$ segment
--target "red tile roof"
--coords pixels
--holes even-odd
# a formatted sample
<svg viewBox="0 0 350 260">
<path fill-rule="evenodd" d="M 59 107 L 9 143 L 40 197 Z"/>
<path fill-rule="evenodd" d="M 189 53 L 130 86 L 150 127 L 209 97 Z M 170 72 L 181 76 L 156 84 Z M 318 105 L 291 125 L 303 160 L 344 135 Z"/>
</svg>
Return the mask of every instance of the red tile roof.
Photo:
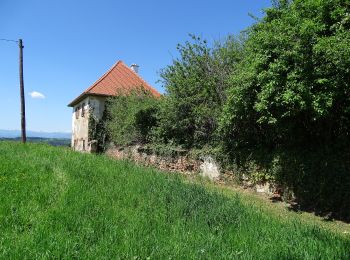
<svg viewBox="0 0 350 260">
<path fill-rule="evenodd" d="M 120 93 L 126 93 L 135 88 L 142 87 L 150 91 L 156 98 L 162 95 L 146 82 L 136 73 L 130 68 L 121 61 L 119 61 L 110 69 L 98 80 L 91 86 L 69 104 L 68 106 L 73 106 L 84 98 L 88 95 L 110 96 L 114 96 Z"/>
</svg>

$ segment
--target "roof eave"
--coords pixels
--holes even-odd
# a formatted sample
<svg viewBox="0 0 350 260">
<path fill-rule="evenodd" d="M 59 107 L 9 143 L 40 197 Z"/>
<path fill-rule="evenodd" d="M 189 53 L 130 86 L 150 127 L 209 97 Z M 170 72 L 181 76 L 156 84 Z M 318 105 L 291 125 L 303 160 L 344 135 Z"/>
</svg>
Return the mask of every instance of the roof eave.
<svg viewBox="0 0 350 260">
<path fill-rule="evenodd" d="M 83 92 L 82 94 L 81 94 L 67 105 L 69 107 L 73 107 L 83 99 L 86 95 L 87 94 Z"/>
<path fill-rule="evenodd" d="M 102 94 L 92 93 L 88 93 L 84 92 L 76 98 L 67 105 L 69 107 L 73 107 L 78 103 L 88 96 L 97 96 L 110 97 L 110 95 Z"/>
</svg>

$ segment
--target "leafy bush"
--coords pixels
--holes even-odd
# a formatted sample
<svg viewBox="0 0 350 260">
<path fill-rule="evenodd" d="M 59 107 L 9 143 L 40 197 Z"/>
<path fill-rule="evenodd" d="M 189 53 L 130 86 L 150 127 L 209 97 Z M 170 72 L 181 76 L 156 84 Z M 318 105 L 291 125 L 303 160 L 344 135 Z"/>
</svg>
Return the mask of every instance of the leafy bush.
<svg viewBox="0 0 350 260">
<path fill-rule="evenodd" d="M 266 11 L 266 17 L 250 29 L 244 48 L 244 58 L 232 75 L 230 82 L 230 89 L 221 122 L 221 128 L 225 140 L 230 140 L 227 147 L 231 152 L 234 147 L 255 148 L 256 146 L 269 147 L 296 145 L 317 144 L 342 139 L 348 140 L 350 112 L 350 97 L 349 93 L 350 75 L 350 18 L 349 5 L 340 0 L 304 1 L 296 0 L 290 3 L 286 1 L 280 1 L 278 5 Z"/>
<path fill-rule="evenodd" d="M 214 47 L 210 48 L 205 40 L 195 36 L 191 35 L 191 41 L 186 41 L 184 45 L 179 44 L 177 48 L 181 57 L 174 60 L 172 65 L 168 66 L 162 70 L 160 75 L 166 91 L 166 96 L 161 105 L 159 115 L 159 126 L 157 127 L 156 136 L 158 141 L 182 146 L 187 148 L 194 147 L 200 147 L 206 144 L 211 143 L 216 140 L 217 119 L 221 113 L 222 105 L 226 99 L 226 80 L 237 62 L 240 58 L 240 51 L 241 45 L 234 38 L 229 38 L 223 43 L 216 43 Z"/>
<path fill-rule="evenodd" d="M 135 143 L 145 143 L 149 141 L 151 129 L 156 125 L 156 115 L 158 104 L 158 100 L 149 92 L 143 88 L 139 88 L 126 94 L 121 93 L 121 94 L 110 99 L 107 106 L 109 117 L 107 121 L 107 129 L 110 134 L 110 137 L 113 142 L 119 145 L 125 145 Z"/>
<path fill-rule="evenodd" d="M 234 161 L 243 164 L 248 160 L 254 160 L 272 169 L 272 162 L 278 160 L 278 171 L 273 173 L 281 181 L 292 187 L 304 204 L 312 204 L 325 210 L 342 210 L 346 217 L 350 217 L 346 210 L 350 206 L 348 191 L 350 187 L 349 173 L 350 165 L 344 154 L 349 154 L 350 106 L 349 86 L 350 82 L 350 7 L 348 1 L 336 0 L 306 0 L 284 1 L 276 1 L 275 6 L 266 10 L 266 16 L 248 31 L 244 49 L 244 57 L 231 77 L 229 94 L 220 122 L 223 151 Z M 331 192 L 336 186 L 338 191 Z"/>
<path fill-rule="evenodd" d="M 107 128 L 107 122 L 109 119 L 109 114 L 107 109 L 104 110 L 101 120 L 98 119 L 93 112 L 92 108 L 89 114 L 89 141 L 93 142 L 92 147 L 96 149 L 95 152 L 100 153 L 101 153 L 105 152 L 107 148 L 110 141 L 110 135 Z M 108 104 L 108 102 L 105 103 Z"/>
</svg>

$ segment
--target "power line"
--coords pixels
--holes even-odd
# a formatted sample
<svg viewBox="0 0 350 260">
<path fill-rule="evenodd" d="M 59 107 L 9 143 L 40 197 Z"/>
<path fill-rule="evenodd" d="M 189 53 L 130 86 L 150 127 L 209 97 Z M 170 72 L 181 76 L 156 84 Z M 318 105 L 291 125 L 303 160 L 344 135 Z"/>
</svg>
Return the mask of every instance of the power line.
<svg viewBox="0 0 350 260">
<path fill-rule="evenodd" d="M 19 42 L 15 40 L 5 39 L 0 39 L 2 41 L 14 42 L 18 43 Z"/>
</svg>

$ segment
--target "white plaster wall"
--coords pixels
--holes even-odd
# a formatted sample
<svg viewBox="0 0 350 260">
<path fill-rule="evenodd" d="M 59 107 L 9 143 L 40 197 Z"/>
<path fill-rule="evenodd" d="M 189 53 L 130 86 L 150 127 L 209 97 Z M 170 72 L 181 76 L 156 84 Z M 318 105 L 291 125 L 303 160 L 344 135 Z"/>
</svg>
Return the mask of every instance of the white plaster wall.
<svg viewBox="0 0 350 260">
<path fill-rule="evenodd" d="M 90 152 L 91 150 L 91 143 L 88 136 L 89 130 L 89 118 L 91 111 L 94 115 L 96 119 L 101 119 L 102 117 L 105 106 L 105 102 L 106 98 L 104 97 L 97 97 L 91 96 L 86 98 L 77 104 L 73 107 L 72 120 L 72 135 L 71 146 L 74 150 Z M 83 102 L 85 104 L 84 108 L 85 110 L 85 114 L 83 118 L 81 115 Z M 79 106 L 79 115 L 77 119 L 75 109 Z M 85 143 L 85 150 L 84 147 L 84 141 Z"/>
<path fill-rule="evenodd" d="M 97 119 L 101 119 L 102 118 L 105 107 L 105 105 L 106 97 L 91 96 L 93 97 L 89 97 L 90 107 L 92 110 L 94 114 L 94 115 Z"/>
<path fill-rule="evenodd" d="M 79 103 L 77 104 L 73 107 L 72 120 L 72 147 L 74 150 L 83 151 L 88 151 L 90 150 L 88 142 L 88 138 L 89 112 L 89 98 L 86 98 Z M 85 114 L 83 118 L 82 116 L 82 106 L 83 102 L 85 104 L 84 106 Z M 77 107 L 79 107 L 78 113 L 79 115 L 77 119 L 76 117 L 76 113 L 75 111 Z M 84 141 L 85 143 L 85 148 L 84 150 L 83 143 Z"/>
</svg>

